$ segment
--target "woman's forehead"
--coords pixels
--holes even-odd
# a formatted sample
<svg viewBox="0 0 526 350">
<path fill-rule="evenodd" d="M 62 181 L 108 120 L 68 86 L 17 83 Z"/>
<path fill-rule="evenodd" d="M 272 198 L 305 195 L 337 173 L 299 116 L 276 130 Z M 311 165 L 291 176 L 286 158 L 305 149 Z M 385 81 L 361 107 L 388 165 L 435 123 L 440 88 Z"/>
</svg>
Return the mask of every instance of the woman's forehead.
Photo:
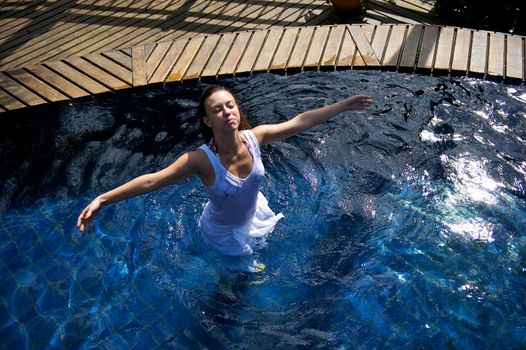
<svg viewBox="0 0 526 350">
<path fill-rule="evenodd" d="M 206 101 L 210 105 L 220 104 L 235 100 L 232 94 L 225 90 L 220 90 L 215 92 L 208 97 Z"/>
</svg>

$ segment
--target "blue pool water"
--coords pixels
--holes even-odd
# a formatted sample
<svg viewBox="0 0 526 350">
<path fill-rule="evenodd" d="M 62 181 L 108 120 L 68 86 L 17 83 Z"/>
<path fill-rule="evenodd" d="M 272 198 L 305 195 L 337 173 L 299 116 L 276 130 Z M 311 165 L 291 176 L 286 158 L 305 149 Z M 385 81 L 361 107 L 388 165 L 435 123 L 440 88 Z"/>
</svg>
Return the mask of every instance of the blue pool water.
<svg viewBox="0 0 526 350">
<path fill-rule="evenodd" d="M 110 349 L 195 348 L 278 349 L 326 348 L 341 349 L 517 349 L 526 346 L 526 89 L 467 78 L 450 79 L 384 72 L 349 71 L 333 73 L 308 72 L 285 77 L 267 74 L 220 80 L 236 92 L 253 124 L 283 121 L 306 109 L 317 107 L 358 92 L 374 97 L 375 105 L 365 112 L 345 114 L 302 135 L 263 148 L 263 156 L 268 178 L 262 189 L 274 210 L 285 215 L 254 257 L 267 265 L 264 273 L 244 273 L 233 267 L 240 261 L 215 254 L 199 238 L 196 224 L 206 199 L 197 178 L 103 210 L 92 231 L 82 235 L 75 229 L 76 216 L 92 197 L 135 176 L 167 166 L 180 154 L 201 144 L 195 111 L 198 97 L 205 83 L 189 83 L 123 92 L 1 116 L 2 185 L 0 237 L 0 349 Z"/>
</svg>

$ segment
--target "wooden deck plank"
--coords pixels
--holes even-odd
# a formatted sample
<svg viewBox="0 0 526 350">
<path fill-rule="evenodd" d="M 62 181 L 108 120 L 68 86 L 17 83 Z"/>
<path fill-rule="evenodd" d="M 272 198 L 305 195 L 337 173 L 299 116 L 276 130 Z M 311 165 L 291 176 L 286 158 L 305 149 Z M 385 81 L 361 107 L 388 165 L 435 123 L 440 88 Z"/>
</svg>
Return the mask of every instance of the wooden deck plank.
<svg viewBox="0 0 526 350">
<path fill-rule="evenodd" d="M 0 44 L 2 47 L 8 42 L 12 45 L 18 44 L 19 42 L 32 37 L 36 34 L 38 35 L 41 27 L 48 27 L 52 24 L 63 20 L 67 21 L 73 17 L 69 17 L 64 18 L 64 13 L 71 13 L 71 9 L 75 6 L 74 2 L 58 2 L 50 4 L 42 4 L 36 9 L 33 8 L 28 11 L 24 17 L 13 18 L 12 21 L 0 22 L 0 26 L 4 28 L 0 34 Z M 23 35 L 20 34 L 21 29 L 23 29 Z"/>
<path fill-rule="evenodd" d="M 280 44 L 272 60 L 270 68 L 272 70 L 285 69 L 287 64 L 296 40 L 297 36 L 299 33 L 299 28 L 285 28 L 282 37 Z"/>
<path fill-rule="evenodd" d="M 371 46 L 373 50 L 376 54 L 376 56 L 380 58 L 380 61 L 383 65 L 384 56 L 392 26 L 377 26 L 372 40 L 371 42 Z"/>
<path fill-rule="evenodd" d="M 327 40 L 327 44 L 324 50 L 320 65 L 325 67 L 330 66 L 335 66 L 337 58 L 338 58 L 339 50 L 342 44 L 343 35 L 344 35 L 346 31 L 344 26 L 337 26 L 332 28 L 331 26 L 329 36 Z"/>
<path fill-rule="evenodd" d="M 289 6 L 283 7 L 275 7 L 266 12 L 255 21 L 249 24 L 247 28 L 252 30 L 261 29 L 265 29 L 277 26 L 287 26 L 293 23 L 298 25 L 297 19 L 302 17 L 310 11 L 315 0 L 296 0 L 292 1 L 286 1 Z"/>
<path fill-rule="evenodd" d="M 0 86 L 5 90 L 22 102 L 28 106 L 32 106 L 46 103 L 46 101 L 28 89 L 12 79 L 2 72 L 0 72 Z"/>
<path fill-rule="evenodd" d="M 322 26 L 320 27 L 314 27 L 316 28 L 312 42 L 306 57 L 304 67 L 320 67 L 321 59 L 326 42 L 330 31 L 330 27 L 326 26 Z"/>
<path fill-rule="evenodd" d="M 482 74 L 486 73 L 487 56 L 488 42 L 488 32 L 478 31 L 473 32 L 473 38 L 471 50 L 469 72 L 481 73 Z"/>
<path fill-rule="evenodd" d="M 153 7 L 147 9 L 151 11 L 146 11 L 147 3 L 142 2 L 132 3 L 135 14 L 131 15 L 121 15 L 118 10 L 110 12 L 112 15 L 107 15 L 101 14 L 101 19 L 92 25 L 85 31 L 76 34 L 76 40 L 68 42 L 49 52 L 50 57 L 47 59 L 59 59 L 65 57 L 63 52 L 66 48 L 68 56 L 85 54 L 89 52 L 97 52 L 103 48 L 110 49 L 114 49 L 122 46 L 114 44 L 119 37 L 128 45 L 137 44 L 129 34 L 138 31 L 150 30 L 148 23 L 151 22 L 151 18 L 157 16 L 155 11 L 168 9 L 164 8 L 171 3 L 166 0 L 159 2 L 155 2 Z M 142 11 L 146 12 L 143 15 Z"/>
<path fill-rule="evenodd" d="M 2 5 L 2 11 L 0 11 L 0 26 L 11 29 L 16 33 L 20 26 L 28 27 L 31 23 L 35 21 L 37 17 L 41 17 L 40 13 L 40 9 L 47 5 L 46 0 L 30 1 L 23 5 L 19 3 L 13 3 L 9 5 L 4 1 Z M 0 34 L 0 38 L 4 38 L 5 36 L 12 35 L 13 32 L 8 33 L 8 29 L 4 33 Z M 72 5 L 70 4 L 52 4 L 56 6 L 59 5 Z M 49 6 L 45 12 L 50 12 Z"/>
<path fill-rule="evenodd" d="M 171 42 L 168 50 L 153 72 L 148 78 L 148 83 L 155 83 L 164 82 L 172 70 L 175 64 L 181 55 L 189 41 L 187 40 L 176 40 Z"/>
<path fill-rule="evenodd" d="M 275 16 L 271 17 L 274 22 L 269 25 L 265 27 L 288 26 L 292 24 L 296 25 L 300 25 L 305 24 L 305 17 L 309 15 L 313 16 L 318 16 L 321 12 L 315 10 L 319 7 L 319 2 L 315 0 L 308 1 L 304 0 L 297 2 L 302 7 L 292 7 L 294 6 L 287 7 L 283 10 L 277 8 L 268 13 Z M 261 25 L 254 29 L 262 29 Z M 277 15 L 273 14 L 277 13 Z"/>
<path fill-rule="evenodd" d="M 254 65 L 253 71 L 268 71 L 270 67 L 272 59 L 276 51 L 278 44 L 283 33 L 283 30 L 273 29 L 275 30 L 269 30 L 268 35 L 263 45 L 260 53 Z"/>
<path fill-rule="evenodd" d="M 101 53 L 101 55 L 110 59 L 119 64 L 125 68 L 131 71 L 132 69 L 132 57 L 131 48 L 128 49 L 109 51 Z"/>
<path fill-rule="evenodd" d="M 77 98 L 89 95 L 89 93 L 71 82 L 60 75 L 54 72 L 46 67 L 42 65 L 36 65 L 25 68 L 33 74 L 37 76 L 41 79 L 52 85 L 57 89 L 61 91 L 65 94 L 70 98 Z"/>
<path fill-rule="evenodd" d="M 134 46 L 132 49 L 132 76 L 133 86 L 139 86 L 146 85 L 147 83 L 146 55 L 144 45 L 139 46 Z"/>
<path fill-rule="evenodd" d="M 451 66 L 451 70 L 455 71 L 464 72 L 468 71 L 469 58 L 471 41 L 471 36 L 472 34 L 470 30 L 458 29 L 456 34 L 455 43 L 453 50 L 453 58 Z"/>
<path fill-rule="evenodd" d="M 203 70 L 202 76 L 214 76 L 218 75 L 220 69 L 226 57 L 229 52 L 235 37 L 235 33 L 227 33 L 229 34 L 222 35 L 216 48 L 211 54 L 211 56 L 207 64 Z"/>
<path fill-rule="evenodd" d="M 22 69 L 15 69 L 6 72 L 8 75 L 27 87 L 31 87 L 32 90 L 37 92 L 39 96 L 50 102 L 52 102 L 69 99 L 59 91 Z"/>
<path fill-rule="evenodd" d="M 407 25 L 396 25 L 392 27 L 390 36 L 387 45 L 382 63 L 383 67 L 398 67 L 398 64 L 403 47 L 406 33 L 407 29 Z"/>
<path fill-rule="evenodd" d="M 78 11 L 74 11 L 73 17 L 66 16 L 66 20 L 61 12 L 51 19 L 53 24 L 53 28 L 42 28 L 31 34 L 29 41 L 25 36 L 19 37 L 14 41 L 10 41 L 9 46 L 24 44 L 13 52 L 9 51 L 9 57 L 4 53 L 0 53 L 0 64 L 4 69 L 12 66 L 15 64 L 20 66 L 28 63 L 37 57 L 41 61 L 51 59 L 58 52 L 64 52 L 68 48 L 78 46 L 82 41 L 84 35 L 94 36 L 96 28 L 101 24 L 97 24 L 98 16 L 102 15 L 104 11 L 94 11 L 79 23 L 75 23 L 75 17 Z M 123 3 L 123 1 L 133 1 L 131 0 L 122 0 L 119 4 Z M 56 24 L 52 21 L 58 21 Z"/>
<path fill-rule="evenodd" d="M 152 26 L 141 26 L 139 22 L 133 25 L 129 25 L 117 32 L 111 32 L 108 37 L 98 44 L 96 42 L 91 49 L 100 50 L 104 46 L 116 47 L 121 47 L 130 43 L 149 42 L 156 42 L 167 41 L 175 39 L 179 39 L 184 37 L 189 38 L 199 33 L 195 30 L 201 24 L 191 20 L 196 18 L 191 14 L 196 13 L 200 13 L 204 16 L 220 7 L 216 1 L 196 1 L 190 4 L 186 2 L 184 6 L 180 8 L 176 8 L 174 12 L 179 14 L 168 19 L 160 26 L 150 27 Z M 166 31 L 173 34 L 167 36 Z M 185 12 L 180 10 L 185 8 Z M 184 35 L 191 33 L 193 35 Z M 174 32 L 178 35 L 173 35 Z"/>
<path fill-rule="evenodd" d="M 220 37 L 215 35 L 213 35 L 205 38 L 204 42 L 200 49 L 195 56 L 194 59 L 188 69 L 183 78 L 183 80 L 194 79 L 199 78 L 206 64 L 209 60 L 212 55 L 213 51 L 216 46 L 218 42 Z"/>
<path fill-rule="evenodd" d="M 156 27 L 143 29 L 139 28 L 133 32 L 133 42 L 144 42 L 142 41 L 157 42 L 178 39 L 188 39 L 195 36 L 208 33 L 210 34 L 228 30 L 221 30 L 221 28 L 208 23 L 215 21 L 215 17 L 221 17 L 225 8 L 225 1 L 202 1 L 204 0 L 191 3 L 186 2 L 178 11 L 178 15 L 171 17 L 159 28 Z M 118 47 L 126 44 L 129 40 L 129 36 L 115 40 L 112 45 Z"/>
<path fill-rule="evenodd" d="M 194 58 L 204 41 L 205 37 L 197 37 L 199 38 L 189 39 L 185 47 L 183 52 L 180 56 L 177 61 L 174 65 L 172 70 L 168 76 L 165 81 L 167 82 L 174 81 L 178 81 L 182 80 Z"/>
<path fill-rule="evenodd" d="M 434 69 L 439 70 L 450 70 L 450 65 L 455 34 L 454 28 L 444 27 L 440 28 L 438 44 L 436 54 L 434 65 Z"/>
<path fill-rule="evenodd" d="M 370 66 L 380 66 L 380 60 L 376 53 L 371 46 L 365 35 L 364 31 L 362 31 L 361 27 L 347 25 L 346 27 L 347 31 L 351 34 L 353 40 L 356 45 L 358 52 L 360 56 L 363 60 L 365 65 Z"/>
<path fill-rule="evenodd" d="M 513 35 L 507 35 L 506 70 L 506 77 L 507 77 L 525 80 L 525 74 L 524 70 L 526 58 L 525 55 L 524 42 L 524 38 Z"/>
<path fill-rule="evenodd" d="M 417 67 L 418 68 L 432 69 L 435 55 L 435 50 L 438 39 L 439 31 L 439 27 L 425 27 L 424 31 L 424 35 L 422 41 Z"/>
<path fill-rule="evenodd" d="M 243 56 L 240 61 L 237 68 L 237 73 L 244 73 L 251 72 L 258 55 L 266 37 L 267 31 L 258 31 L 254 32 L 245 51 Z"/>
<path fill-rule="evenodd" d="M 1 75 L 0 77 L 0 107 L 1 105 L 4 110 L 13 110 L 22 108 L 26 107 L 26 105 L 22 103 L 3 90 L 1 87 L 4 85 L 4 80 L 3 82 Z"/>
<path fill-rule="evenodd" d="M 364 66 L 367 64 L 359 53 L 357 46 L 354 41 L 350 31 L 345 30 L 341 43 L 341 47 L 339 51 L 337 66 L 343 67 Z"/>
<path fill-rule="evenodd" d="M 117 90 L 132 87 L 124 81 L 117 78 L 112 74 L 109 74 L 109 71 L 103 70 L 81 57 L 73 57 L 65 60 L 63 60 L 72 66 L 79 71 L 89 76 L 93 79 L 97 81 L 108 88 L 113 90 Z"/>
<path fill-rule="evenodd" d="M 128 69 L 108 58 L 100 54 L 97 53 L 84 56 L 85 59 L 92 64 L 98 67 L 106 72 L 111 72 L 112 75 L 114 75 L 129 86 L 133 86 L 133 79 L 131 70 Z"/>
<path fill-rule="evenodd" d="M 288 62 L 287 68 L 302 68 L 308 50 L 314 33 L 314 27 L 302 27 L 300 29 L 299 36 L 296 42 L 295 46 Z"/>
<path fill-rule="evenodd" d="M 505 45 L 505 38 L 504 34 L 498 33 L 490 33 L 489 43 L 488 58 L 488 75 L 504 76 L 505 73 L 504 68 L 505 68 L 504 64 L 505 52 L 504 53 Z"/>
<path fill-rule="evenodd" d="M 237 66 L 251 37 L 252 33 L 248 32 L 241 33 L 236 33 L 235 40 L 231 49 L 228 55 L 222 65 L 218 74 L 220 75 L 231 74 L 235 74 Z"/>
<path fill-rule="evenodd" d="M 152 76 L 158 68 L 160 64 L 162 64 L 163 60 L 168 52 L 172 46 L 173 42 L 169 41 L 167 42 L 157 43 L 152 46 L 151 52 L 147 53 L 146 66 L 148 81 L 150 81 Z"/>
<path fill-rule="evenodd" d="M 404 45 L 403 53 L 401 58 L 399 66 L 407 68 L 415 68 L 420 45 L 420 40 L 423 30 L 423 26 L 419 25 L 409 26 L 406 37 Z"/>
<path fill-rule="evenodd" d="M 91 94 L 101 93 L 110 91 L 105 87 L 99 83 L 82 73 L 74 69 L 68 65 L 61 61 L 55 61 L 53 62 L 49 62 L 45 64 L 48 68 L 61 75 L 67 78 L 83 89 L 87 91 Z"/>
</svg>

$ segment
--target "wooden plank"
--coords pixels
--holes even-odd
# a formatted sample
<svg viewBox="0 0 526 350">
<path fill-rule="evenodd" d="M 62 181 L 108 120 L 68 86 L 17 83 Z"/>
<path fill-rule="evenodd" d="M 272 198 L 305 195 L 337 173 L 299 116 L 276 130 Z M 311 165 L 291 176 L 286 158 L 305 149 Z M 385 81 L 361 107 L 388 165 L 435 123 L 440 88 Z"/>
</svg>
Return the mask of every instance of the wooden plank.
<svg viewBox="0 0 526 350">
<path fill-rule="evenodd" d="M 101 24 L 96 24 L 98 19 L 105 11 L 92 11 L 88 17 L 84 16 L 78 24 L 72 19 L 68 22 L 58 25 L 51 21 L 52 29 L 47 28 L 42 32 L 38 31 L 31 34 L 31 38 L 18 43 L 15 41 L 10 43 L 10 45 L 18 44 L 24 44 L 14 52 L 9 52 L 9 57 L 5 57 L 5 54 L 0 54 L 2 67 L 8 67 L 25 65 L 32 61 L 37 60 L 41 62 L 45 60 L 49 60 L 54 57 L 59 53 L 69 52 L 67 50 L 72 47 L 77 48 L 81 45 L 83 35 L 94 36 L 95 30 Z M 63 14 L 59 14 L 56 20 L 60 20 Z M 66 56 L 62 53 L 62 57 Z M 130 0 L 124 0 L 129 2 Z"/>
<path fill-rule="evenodd" d="M 206 64 L 209 60 L 212 55 L 214 49 L 219 41 L 220 37 L 219 35 L 211 35 L 206 38 L 203 44 L 200 49 L 195 56 L 194 59 L 188 69 L 183 78 L 184 80 L 193 79 L 199 78 Z"/>
<path fill-rule="evenodd" d="M 235 40 L 231 49 L 228 55 L 224 61 L 222 65 L 218 74 L 220 75 L 229 74 L 233 74 L 236 72 L 236 68 L 247 46 L 249 41 L 252 34 L 248 32 L 244 32 L 242 33 L 236 33 Z"/>
<path fill-rule="evenodd" d="M 337 66 L 342 67 L 349 66 L 347 67 L 360 66 L 365 66 L 366 64 L 365 62 L 359 54 L 357 54 L 357 47 L 350 32 L 346 30 L 342 39 L 341 46 L 339 53 L 338 59 Z M 355 57 L 357 58 L 355 61 Z"/>
<path fill-rule="evenodd" d="M 235 38 L 235 33 L 229 33 L 221 36 L 219 42 L 216 47 L 211 56 L 205 68 L 203 69 L 202 76 L 214 76 L 218 75 L 219 70 L 227 55 L 230 49 Z"/>
<path fill-rule="evenodd" d="M 314 28 L 312 27 L 301 27 L 300 30 L 299 36 L 297 40 L 288 62 L 287 68 L 302 68 L 303 63 L 310 45 L 312 36 L 313 36 Z"/>
<path fill-rule="evenodd" d="M 105 31 L 104 39 L 94 42 L 90 41 L 90 50 L 100 50 L 104 47 L 116 48 L 126 46 L 147 42 L 147 43 L 167 41 L 176 39 L 176 37 L 165 35 L 166 31 L 171 32 L 179 32 L 179 36 L 199 24 L 189 22 L 187 17 L 190 17 L 192 13 L 198 13 L 202 12 L 204 16 L 208 11 L 217 7 L 215 3 L 208 2 L 212 6 L 208 9 L 205 2 L 200 1 L 191 3 L 187 2 L 180 6 L 181 1 L 177 2 L 170 2 L 163 1 L 158 4 L 154 2 L 153 10 L 161 9 L 163 13 L 174 13 L 173 17 L 164 15 L 162 18 L 162 24 L 158 25 L 151 24 L 161 21 L 161 19 L 155 21 L 152 17 L 152 15 L 137 19 L 133 18 L 129 19 L 118 26 L 113 25 L 112 28 Z M 182 27 L 184 30 L 180 31 Z"/>
<path fill-rule="evenodd" d="M 346 26 L 347 31 L 351 34 L 353 40 L 356 45 L 358 52 L 360 56 L 363 60 L 365 65 L 370 66 L 380 66 L 380 60 L 375 52 L 369 43 L 364 33 L 359 26 Z"/>
<path fill-rule="evenodd" d="M 383 67 L 398 67 L 398 64 L 404 43 L 407 26 L 405 25 L 396 25 L 392 27 L 391 34 L 389 38 L 382 63 Z"/>
<path fill-rule="evenodd" d="M 271 61 L 276 51 L 278 44 L 283 33 L 283 30 L 279 29 L 273 29 L 275 30 L 270 30 L 261 50 L 260 54 L 257 59 L 254 65 L 253 71 L 268 71 L 271 64 Z"/>
<path fill-rule="evenodd" d="M 5 30 L 4 33 L 0 34 L 0 38 L 8 37 L 17 32 L 22 26 L 26 28 L 42 17 L 43 13 L 48 13 L 52 11 L 51 6 L 62 6 L 67 5 L 71 6 L 73 5 L 68 3 L 64 4 L 56 3 L 58 4 L 48 5 L 42 0 L 37 1 L 26 2 L 25 6 L 18 3 L 7 5 L 5 1 L 2 2 L 2 11 L 0 11 L 0 26 L 7 29 L 11 29 L 14 31 Z M 48 7 L 47 6 L 44 11 L 43 7 L 47 5 Z"/>
<path fill-rule="evenodd" d="M 133 84 L 133 79 L 131 69 L 128 69 L 108 58 L 98 53 L 94 53 L 96 54 L 91 54 L 84 56 L 85 59 L 95 65 L 108 72 L 110 72 L 131 87 Z"/>
<path fill-rule="evenodd" d="M 219 32 L 218 28 L 206 28 L 206 24 L 213 16 L 214 11 L 221 9 L 225 6 L 223 2 L 210 1 L 199 1 L 191 2 L 185 1 L 183 5 L 174 11 L 177 15 L 171 16 L 159 26 L 145 26 L 136 28 L 130 27 L 132 30 L 125 29 L 122 33 L 114 33 L 110 38 L 112 47 L 120 47 L 124 45 L 129 45 L 129 42 L 137 43 L 144 42 L 158 42 L 179 39 L 189 39 L 199 34 L 208 33 L 212 34 Z"/>
<path fill-rule="evenodd" d="M 119 79 L 114 76 L 107 71 L 105 71 L 87 61 L 83 58 L 79 57 L 73 57 L 63 61 L 68 63 L 76 69 L 81 72 L 89 76 L 103 85 L 113 90 L 117 90 L 131 87 L 132 86 Z"/>
<path fill-rule="evenodd" d="M 257 31 L 259 32 L 254 32 L 244 53 L 238 65 L 237 69 L 237 73 L 251 72 L 252 68 L 254 64 L 266 37 L 267 31 Z"/>
<path fill-rule="evenodd" d="M 172 81 L 178 81 L 182 79 L 189 67 L 196 54 L 199 50 L 204 40 L 204 37 L 199 37 L 194 39 L 189 40 L 183 52 L 175 64 L 172 70 L 166 79 L 167 82 Z"/>
<path fill-rule="evenodd" d="M 47 4 L 31 11 L 28 16 L 24 18 L 20 17 L 16 18 L 9 23 L 0 23 L 3 29 L 0 35 L 0 44 L 4 49 L 8 49 L 27 41 L 28 39 L 33 38 L 43 32 L 42 27 L 49 29 L 50 26 L 59 22 L 64 23 L 73 18 L 73 14 L 75 2 L 55 2 L 57 3 Z"/>
<path fill-rule="evenodd" d="M 150 46 L 153 46 L 149 55 L 147 55 L 146 64 L 146 68 L 148 80 L 149 81 L 162 62 L 168 52 L 172 46 L 173 42 L 169 41 L 167 42 L 157 43 Z"/>
<path fill-rule="evenodd" d="M 89 95 L 89 93 L 53 71 L 42 65 L 36 65 L 25 68 L 32 73 L 61 91 L 65 94 L 70 98 L 77 98 Z"/>
<path fill-rule="evenodd" d="M 347 31 L 346 31 L 344 26 L 336 26 L 331 28 L 329 36 L 327 40 L 327 44 L 324 50 L 320 65 L 323 66 L 335 66 L 337 58 L 339 53 L 339 49 L 342 44 L 342 40 L 344 35 Z"/>
<path fill-rule="evenodd" d="M 525 55 L 524 44 L 524 39 L 525 38 L 513 35 L 508 35 L 507 38 L 506 65 L 506 77 L 515 78 L 525 80 L 525 75 L 524 68 L 526 59 Z"/>
<path fill-rule="evenodd" d="M 12 79 L 2 72 L 0 72 L 0 85 L 3 89 L 9 93 L 14 96 L 19 100 L 29 106 L 32 106 L 47 103 L 42 98 Z"/>
<path fill-rule="evenodd" d="M 436 54 L 434 65 L 434 69 L 441 70 L 445 70 L 450 71 L 450 66 L 451 58 L 453 51 L 453 44 L 455 33 L 453 28 L 445 27 L 440 28 L 438 44 Z"/>
<path fill-rule="evenodd" d="M 451 66 L 451 70 L 456 71 L 467 72 L 468 70 L 469 59 L 471 40 L 471 31 L 463 29 L 458 29 L 456 35 L 454 48 L 453 53 L 453 58 Z"/>
<path fill-rule="evenodd" d="M 371 46 L 377 57 L 379 57 L 382 65 L 384 60 L 384 55 L 392 26 L 387 26 L 377 26 L 371 44 Z"/>
<path fill-rule="evenodd" d="M 471 55 L 469 71 L 477 73 L 486 73 L 487 54 L 488 42 L 488 32 L 478 31 L 473 32 L 473 40 L 471 50 Z"/>
<path fill-rule="evenodd" d="M 157 67 L 153 73 L 149 78 L 149 83 L 153 83 L 164 82 L 172 70 L 174 66 L 185 49 L 185 48 L 189 41 L 187 40 L 178 40 L 171 42 L 171 45 L 166 54 Z"/>
<path fill-rule="evenodd" d="M 42 97 L 46 100 L 52 102 L 68 99 L 66 96 L 41 80 L 35 77 L 26 71 L 19 69 L 15 69 L 9 71 L 5 73 L 27 87 L 31 87 L 32 90 L 38 93 Z"/>
<path fill-rule="evenodd" d="M 432 69 L 435 55 L 435 50 L 438 39 L 439 31 L 439 27 L 424 27 L 424 34 L 421 47 L 417 65 L 418 68 Z"/>
<path fill-rule="evenodd" d="M 299 34 L 299 28 L 285 28 L 282 37 L 281 41 L 272 60 L 270 68 L 272 70 L 283 69 L 286 67 L 297 37 Z"/>
<path fill-rule="evenodd" d="M 321 59 L 328 36 L 330 31 L 330 27 L 326 26 L 320 27 L 314 27 L 316 28 L 312 42 L 306 57 L 304 67 L 320 67 Z"/>
<path fill-rule="evenodd" d="M 143 44 L 139 46 L 134 46 L 132 49 L 132 76 L 133 86 L 141 86 L 147 84 L 147 76 L 146 63 L 145 48 Z"/>
<path fill-rule="evenodd" d="M 101 54 L 104 56 L 108 58 L 121 65 L 130 71 L 132 70 L 132 55 L 131 48 L 127 49 L 126 49 L 111 51 L 107 51 Z"/>
<path fill-rule="evenodd" d="M 490 33 L 489 45 L 488 64 L 488 74 L 491 75 L 504 76 L 505 73 L 504 68 L 505 68 L 504 61 L 505 38 L 504 34 L 498 33 Z"/>
<path fill-rule="evenodd" d="M 61 61 L 45 62 L 45 66 L 73 82 L 87 91 L 91 94 L 101 93 L 110 91 L 110 90 L 88 76 L 78 71 Z"/>
<path fill-rule="evenodd" d="M 423 31 L 423 26 L 419 25 L 415 25 L 413 26 L 409 26 L 404 45 L 403 52 L 400 62 L 400 67 L 405 67 L 414 68 L 416 64 L 419 47 L 420 43 L 420 39 Z"/>
<path fill-rule="evenodd" d="M 3 109 L 8 110 L 12 110 L 26 107 L 26 105 L 22 103 L 3 90 L 4 89 L 0 88 L 0 105 Z M 4 86 L 4 82 L 1 76 L 0 77 L 0 87 Z"/>
</svg>

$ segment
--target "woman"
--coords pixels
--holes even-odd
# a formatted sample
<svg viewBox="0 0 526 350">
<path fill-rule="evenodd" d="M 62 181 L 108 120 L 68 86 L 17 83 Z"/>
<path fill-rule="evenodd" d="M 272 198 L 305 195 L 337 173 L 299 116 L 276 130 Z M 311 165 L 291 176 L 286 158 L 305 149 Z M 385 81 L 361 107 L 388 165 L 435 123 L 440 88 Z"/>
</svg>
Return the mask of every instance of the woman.
<svg viewBox="0 0 526 350">
<path fill-rule="evenodd" d="M 277 124 L 261 125 L 251 129 L 247 119 L 240 109 L 237 99 L 226 87 L 218 86 L 205 88 L 200 100 L 199 109 L 200 125 L 206 143 L 196 150 L 183 154 L 172 164 L 161 171 L 137 177 L 121 186 L 98 196 L 83 210 L 78 219 L 77 226 L 81 231 L 89 230 L 94 218 L 105 205 L 157 190 L 161 188 L 178 182 L 193 175 L 197 175 L 206 188 L 210 200 L 206 205 L 199 222 L 199 228 L 204 241 L 225 255 L 251 255 L 255 238 L 264 236 L 271 232 L 282 214 L 275 215 L 269 207 L 266 198 L 259 192 L 260 184 L 265 175 L 260 153 L 260 146 L 277 141 L 302 132 L 344 111 L 365 109 L 373 103 L 371 97 L 359 95 L 350 97 L 330 105 L 302 113 L 290 120 Z"/>
</svg>

